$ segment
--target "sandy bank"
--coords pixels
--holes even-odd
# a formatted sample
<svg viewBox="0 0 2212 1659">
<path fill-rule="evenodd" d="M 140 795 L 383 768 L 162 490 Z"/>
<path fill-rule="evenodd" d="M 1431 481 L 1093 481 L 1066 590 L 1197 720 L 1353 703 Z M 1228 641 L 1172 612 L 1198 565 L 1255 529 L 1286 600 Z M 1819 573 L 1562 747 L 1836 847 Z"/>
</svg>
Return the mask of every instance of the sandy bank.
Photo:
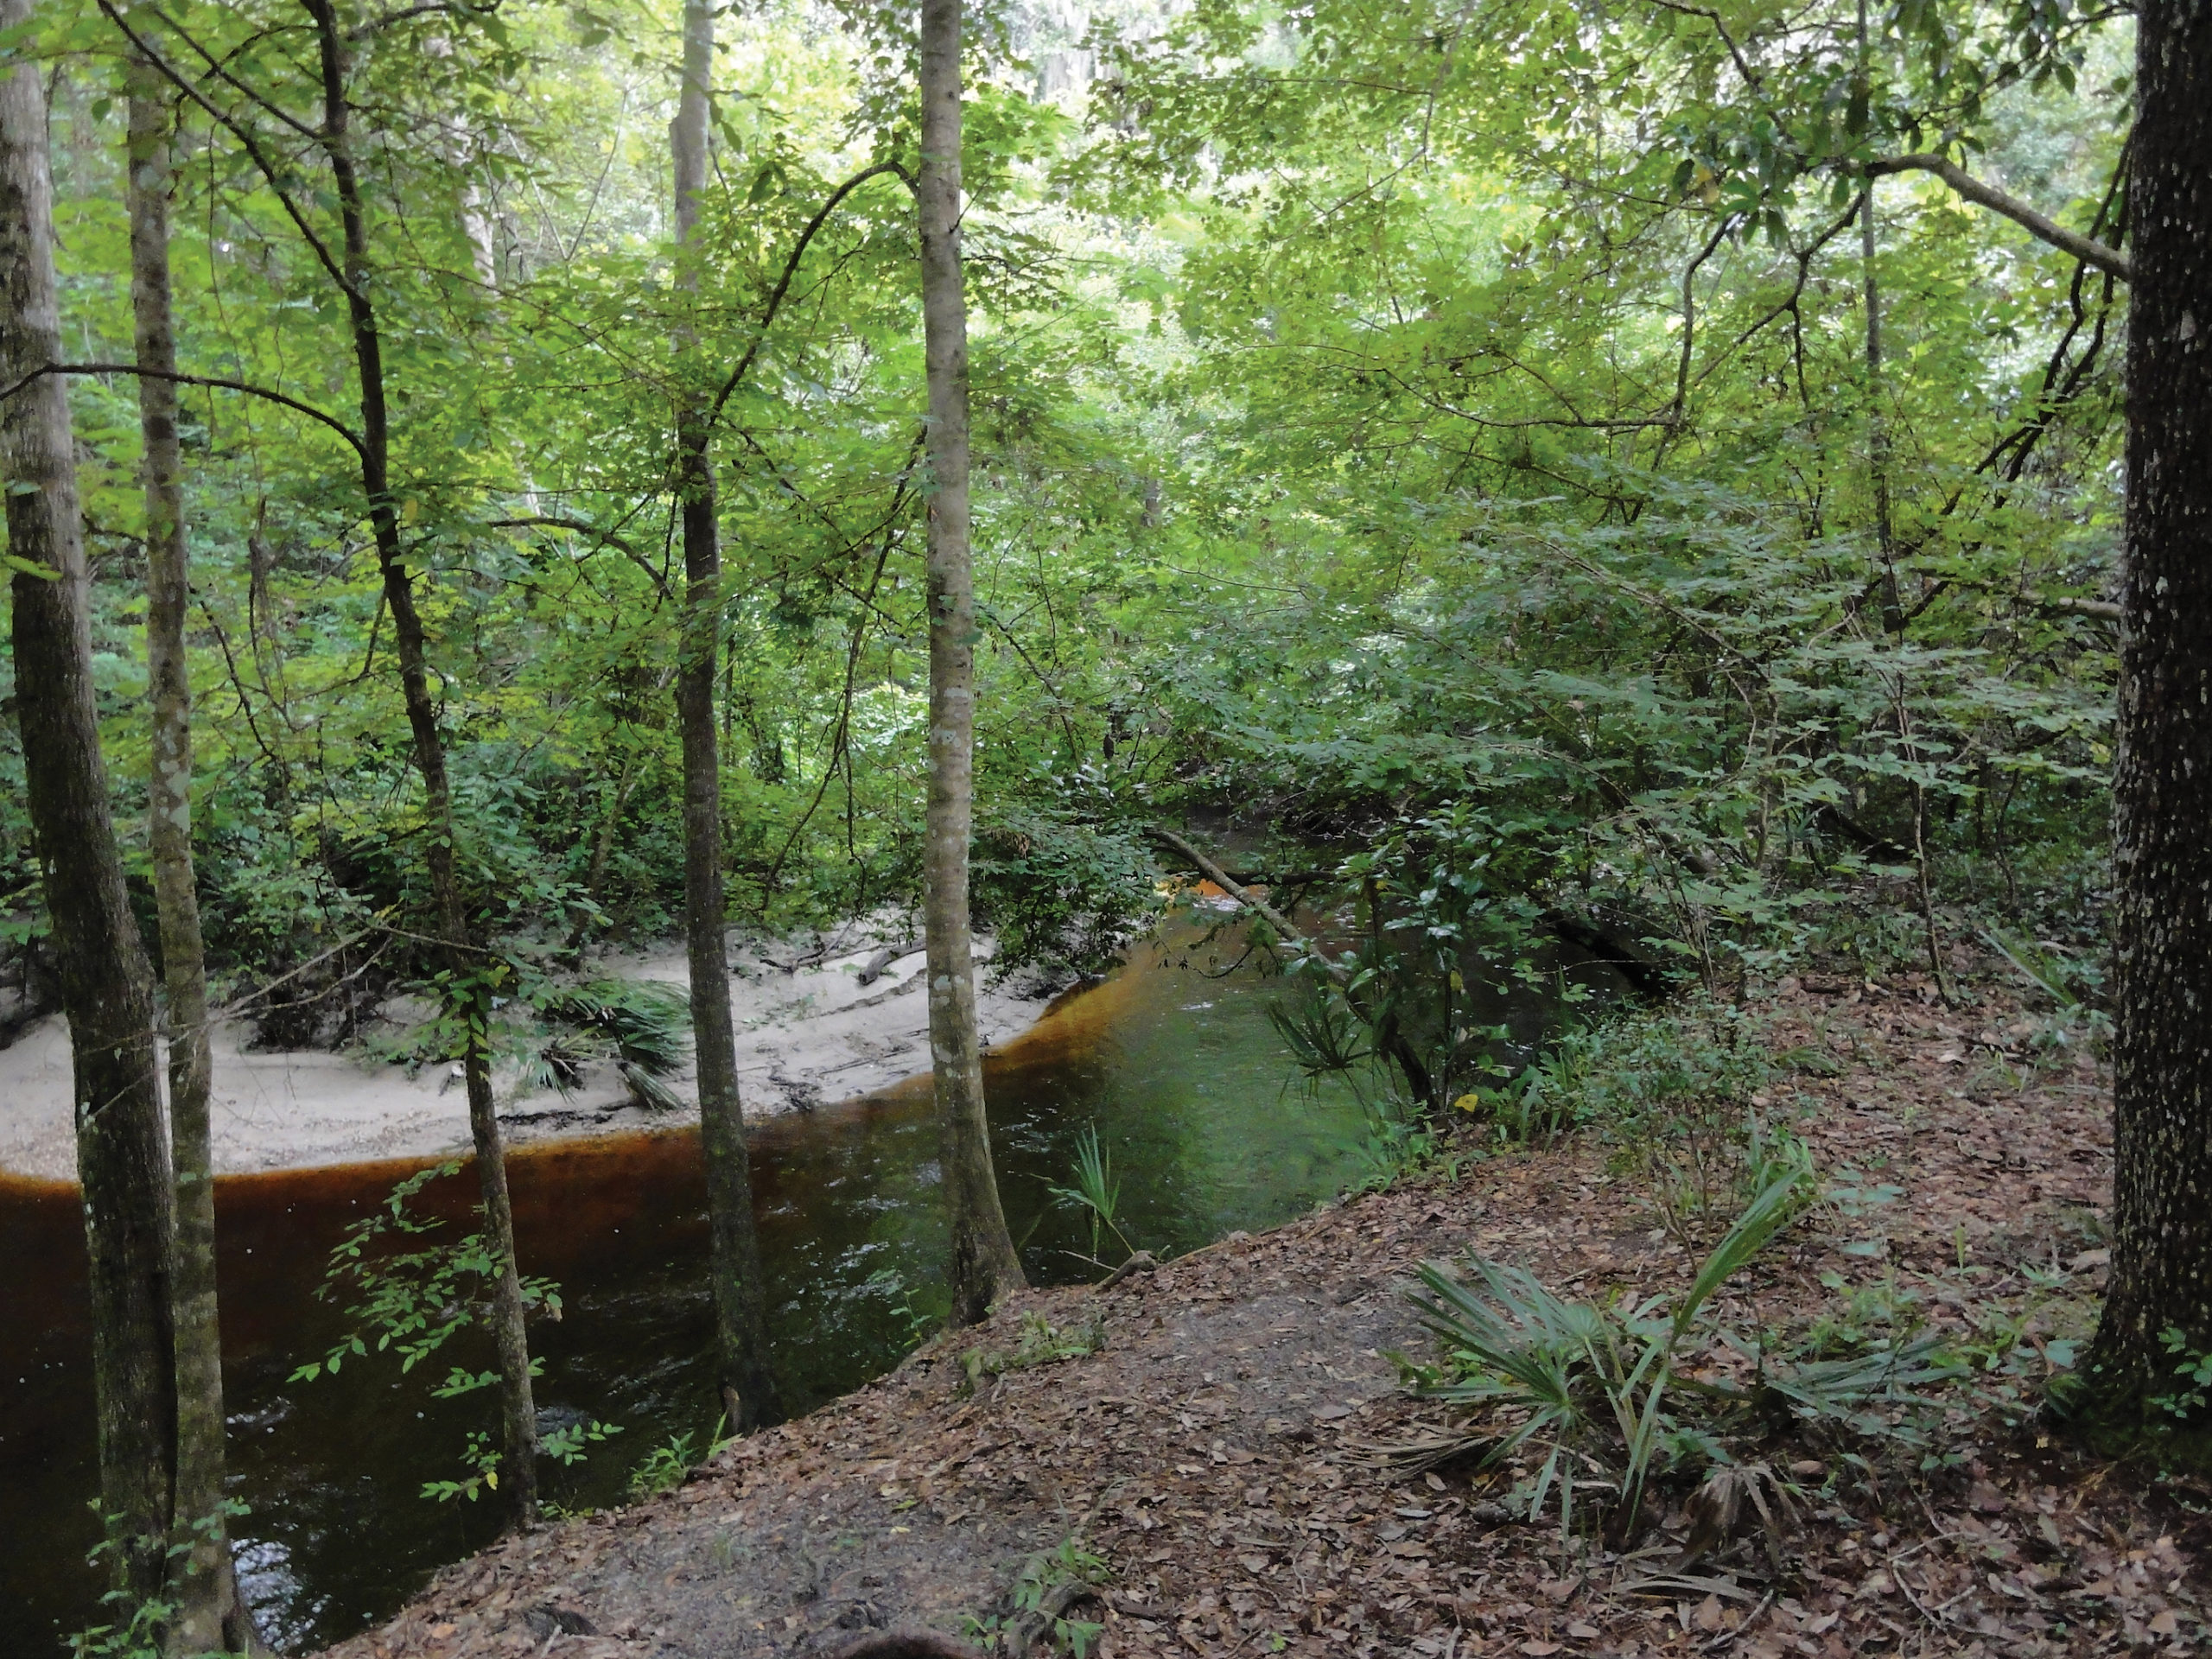
<svg viewBox="0 0 2212 1659">
<path fill-rule="evenodd" d="M 465 1096 L 455 1068 L 378 1065 L 349 1052 L 247 1051 L 249 1028 L 233 1022 L 215 1033 L 213 1118 L 217 1172 L 238 1173 L 464 1151 L 469 1143 Z M 900 957 L 866 987 L 858 976 L 879 947 L 855 930 L 851 950 L 785 972 L 791 946 L 734 951 L 729 986 L 745 1106 L 749 1116 L 771 1116 L 864 1094 L 928 1069 L 921 950 Z M 67 1023 L 56 1016 L 36 1025 L 0 1055 L 0 1170 L 45 1178 L 70 1179 L 76 1169 Z M 593 1068 L 571 1092 L 521 1092 L 511 1071 L 497 1077 L 500 1115 L 513 1141 L 657 1126 L 671 1118 L 639 1110 L 611 1066 Z M 978 1014 L 984 1043 L 996 1046 L 1029 1028 L 1046 1005 L 1042 997 L 985 988 L 979 972 Z M 598 964 L 609 976 L 689 985 L 680 946 L 609 957 Z M 690 1070 L 669 1080 L 677 1095 L 692 1101 Z"/>
</svg>

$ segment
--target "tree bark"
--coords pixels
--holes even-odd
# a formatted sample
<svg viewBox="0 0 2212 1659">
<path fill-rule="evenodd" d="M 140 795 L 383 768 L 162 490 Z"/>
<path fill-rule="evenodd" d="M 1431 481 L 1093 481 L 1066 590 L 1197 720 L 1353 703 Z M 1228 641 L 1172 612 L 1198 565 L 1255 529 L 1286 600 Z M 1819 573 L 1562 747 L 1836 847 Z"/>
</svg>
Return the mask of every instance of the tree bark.
<svg viewBox="0 0 2212 1659">
<path fill-rule="evenodd" d="M 47 374 L 0 405 L 0 477 L 4 477 L 17 707 L 30 818 L 52 929 L 52 945 L 71 1037 L 78 1151 L 90 1268 L 100 1491 L 114 1586 L 141 1602 L 160 1595 L 166 1573 L 175 1409 L 170 1279 L 173 1198 L 160 1103 L 150 968 L 128 900 L 99 735 L 72 429 L 64 378 Z M 35 63 L 22 62 L 0 78 L 0 374 L 9 385 L 60 358 L 44 92 Z M 0 28 L 14 29 L 31 16 L 29 0 L 0 0 Z"/>
<path fill-rule="evenodd" d="M 973 804 L 975 625 L 970 544 L 969 402 L 966 320 L 960 245 L 962 0 L 922 0 L 919 37 L 920 167 L 917 179 L 929 408 L 928 456 L 931 478 L 927 523 L 927 596 L 931 672 L 928 791 L 924 863 L 929 1018 L 943 1168 L 950 1212 L 953 1321 L 970 1325 L 986 1317 L 992 1304 L 1025 1282 L 995 1185 L 976 1026 L 969 910 L 969 856 Z"/>
<path fill-rule="evenodd" d="M 733 1433 L 775 1422 L 780 1414 L 766 1334 L 765 1295 L 753 1215 L 747 1143 L 738 1083 L 728 988 L 721 834 L 721 796 L 715 690 L 721 605 L 716 498 L 705 411 L 697 397 L 687 396 L 678 413 L 679 490 L 686 586 L 677 693 L 683 756 L 686 923 L 691 1011 L 710 1221 L 710 1268 L 716 1328 L 720 1390 Z M 707 169 L 715 35 L 712 0 L 686 0 L 683 13 L 683 62 L 678 113 L 671 128 L 680 286 L 696 291 L 701 250 L 695 245 Z M 679 351 L 695 343 L 686 329 L 677 335 Z"/>
<path fill-rule="evenodd" d="M 2137 114 L 2128 216 L 2135 229 L 2127 372 L 2127 466 L 2114 824 L 2116 913 L 2115 1179 L 2112 1280 L 2088 1369 L 2100 1416 L 2116 1427 L 2154 1417 L 2148 1396 L 2176 1389 L 2161 1333 L 2177 1329 L 2191 1351 L 2212 1350 L 2212 6 L 2204 0 L 2149 0 L 2138 10 Z"/>
<path fill-rule="evenodd" d="M 188 596 L 177 396 L 171 306 L 168 215 L 171 185 L 167 83 L 136 55 L 128 62 L 128 196 L 137 365 L 143 442 L 148 570 L 147 645 L 152 732 L 148 816 L 167 1002 L 168 1104 L 175 1211 L 173 1297 L 177 1408 L 173 1542 L 181 1551 L 171 1565 L 169 1598 L 177 1609 L 169 1644 L 182 1654 L 250 1650 L 249 1622 L 238 1594 L 224 1506 L 225 1414 L 216 1270 L 215 1211 L 209 1122 L 211 1071 L 208 1005 L 191 833 L 191 698 L 184 627 Z"/>
<path fill-rule="evenodd" d="M 303 0 L 317 31 L 324 116 L 318 137 L 330 164 L 343 232 L 343 277 L 360 397 L 363 482 L 385 601 L 393 620 L 395 649 L 429 826 L 424 844 L 449 995 L 464 1023 L 463 1069 L 486 1232 L 501 1267 L 493 1289 L 492 1330 L 499 1373 L 502 1427 L 499 1491 L 515 1525 L 526 1528 L 537 1519 L 537 1430 L 525 1322 L 500 1128 L 496 1116 L 486 1046 L 492 986 L 488 959 L 474 943 L 457 867 L 451 791 L 437 707 L 429 690 L 427 636 L 417 609 L 389 473 L 390 434 L 379 321 L 371 296 L 367 214 L 351 146 L 346 38 L 332 0 Z"/>
</svg>

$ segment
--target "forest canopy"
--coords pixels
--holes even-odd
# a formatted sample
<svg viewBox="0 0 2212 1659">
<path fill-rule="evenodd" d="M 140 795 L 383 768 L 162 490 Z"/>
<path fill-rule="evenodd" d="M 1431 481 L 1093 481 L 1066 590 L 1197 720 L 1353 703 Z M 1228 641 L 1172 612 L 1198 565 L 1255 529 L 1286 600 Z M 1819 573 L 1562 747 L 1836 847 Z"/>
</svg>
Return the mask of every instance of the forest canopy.
<svg viewBox="0 0 2212 1659">
<path fill-rule="evenodd" d="M 964 172 L 976 466 L 977 919 L 1004 935 L 1003 966 L 1095 972 L 1156 901 L 1152 823 L 1227 812 L 1365 861 L 1433 930 L 1507 937 L 1548 913 L 1615 918 L 1718 983 L 1816 949 L 1924 962 L 1935 938 L 1994 925 L 2081 945 L 2104 867 L 2125 261 L 2120 260 L 2132 22 L 2115 9 L 1930 3 L 1853 7 L 1143 3 L 991 7 L 970 21 Z M 349 14 L 350 103 L 389 392 L 391 490 L 423 611 L 469 904 L 493 937 L 550 966 L 591 942 L 670 931 L 682 909 L 679 741 L 671 700 L 681 618 L 673 410 L 709 404 L 723 544 L 723 825 L 731 920 L 774 931 L 914 901 L 925 772 L 920 526 L 930 497 L 911 175 L 918 148 L 903 15 L 817 3 L 734 9 L 722 18 L 702 235 L 678 251 L 665 181 L 678 19 L 671 8 L 505 3 Z M 174 255 L 197 723 L 195 848 L 213 966 L 241 988 L 300 971 L 327 996 L 289 999 L 268 1040 L 335 1042 L 423 964 L 385 924 L 423 909 L 423 811 L 363 493 L 337 198 L 314 138 L 321 69 L 295 6 L 44 6 L 8 41 L 51 79 L 64 337 L 72 370 L 105 743 L 137 889 L 145 887 L 143 532 L 124 196 L 123 29 L 161 54 L 175 114 Z M 43 919 L 13 729 L 0 738 L 0 874 L 11 950 L 35 959 Z M 2087 245 L 2070 251 L 1953 188 L 1959 177 Z"/>
</svg>

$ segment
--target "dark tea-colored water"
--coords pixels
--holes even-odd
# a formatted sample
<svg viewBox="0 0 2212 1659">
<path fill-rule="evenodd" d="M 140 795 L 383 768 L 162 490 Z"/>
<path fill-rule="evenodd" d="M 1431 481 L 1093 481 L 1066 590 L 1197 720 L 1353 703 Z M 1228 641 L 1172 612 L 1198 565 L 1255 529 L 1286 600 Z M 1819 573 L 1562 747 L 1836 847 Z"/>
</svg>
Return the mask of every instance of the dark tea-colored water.
<svg viewBox="0 0 2212 1659">
<path fill-rule="evenodd" d="M 488 1364 L 480 1352 L 443 1353 L 408 1376 L 387 1356 L 350 1360 L 334 1378 L 287 1382 L 346 1328 L 341 1308 L 315 1297 L 331 1245 L 419 1165 L 388 1163 L 226 1179 L 217 1187 L 233 1492 L 251 1512 L 235 1525 L 245 1585 L 271 1637 L 294 1651 L 338 1638 L 394 1610 L 437 1567 L 486 1541 L 492 1517 L 483 1506 L 423 1499 L 424 1481 L 458 1477 L 468 1434 L 492 1423 L 489 1395 L 440 1402 L 430 1392 L 454 1363 Z M 1300 1088 L 1264 1013 L 1272 988 L 1248 971 L 1215 979 L 1212 950 L 1152 945 L 1112 981 L 1065 999 L 1029 1034 L 988 1059 L 987 1082 L 1001 1188 L 1027 1269 L 1037 1282 L 1084 1277 L 1089 1226 L 1047 1191 L 1071 1179 L 1076 1137 L 1094 1124 L 1121 1179 L 1122 1226 L 1138 1244 L 1164 1253 L 1281 1220 L 1338 1190 L 1357 1165 L 1366 1125 L 1347 1094 Z M 616 1501 L 639 1459 L 679 1433 L 699 1448 L 714 1428 L 702 1184 L 696 1134 L 671 1131 L 532 1147 L 511 1158 L 518 1245 L 524 1272 L 561 1282 L 565 1317 L 532 1325 L 545 1426 L 595 1417 L 624 1428 L 578 1469 L 548 1471 L 548 1497 L 573 1508 Z M 944 1250 L 934 1130 L 924 1079 L 845 1105 L 758 1124 L 753 1141 L 755 1191 L 778 1368 L 788 1408 L 808 1409 L 880 1374 L 911 1344 L 913 1313 L 931 1307 Z M 44 1655 L 98 1617 L 99 1576 L 84 1558 L 98 1535 L 81 1226 L 73 1187 L 0 1179 L 0 1652 Z M 475 1179 L 468 1171 L 424 1192 L 423 1208 L 451 1217 L 447 1236 L 464 1231 Z"/>
</svg>

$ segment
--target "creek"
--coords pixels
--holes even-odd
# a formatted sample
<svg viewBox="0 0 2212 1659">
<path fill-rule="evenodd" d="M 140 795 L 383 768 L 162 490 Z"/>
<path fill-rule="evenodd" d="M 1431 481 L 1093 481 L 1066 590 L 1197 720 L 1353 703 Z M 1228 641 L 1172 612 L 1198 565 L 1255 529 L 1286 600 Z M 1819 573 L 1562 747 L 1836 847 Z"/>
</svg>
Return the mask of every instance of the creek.
<svg viewBox="0 0 2212 1659">
<path fill-rule="evenodd" d="M 1032 1283 L 1094 1278 L 1088 1222 L 1050 1192 L 1071 1181 L 1077 1137 L 1094 1126 L 1120 1181 L 1120 1221 L 1131 1240 L 1163 1255 L 1288 1219 L 1373 1169 L 1373 1126 L 1347 1086 L 1304 1084 L 1267 1015 L 1281 986 L 1243 965 L 1242 931 L 1182 925 L 1141 945 L 1109 979 L 1061 997 L 1031 1031 L 987 1057 L 986 1081 L 1001 1192 Z M 494 1420 L 489 1393 L 441 1401 L 431 1391 L 455 1363 L 482 1370 L 492 1357 L 468 1332 L 409 1375 L 391 1354 L 348 1358 L 336 1376 L 289 1381 L 347 1332 L 342 1299 L 318 1298 L 330 1249 L 423 1160 L 282 1171 L 219 1179 L 217 1194 L 232 1491 L 247 1512 L 233 1524 L 242 1582 L 270 1638 L 291 1653 L 323 1646 L 396 1611 L 436 1568 L 491 1541 L 491 1505 L 423 1498 L 424 1482 L 459 1478 L 468 1437 Z M 570 1510 L 620 1503 L 639 1461 L 681 1434 L 696 1460 L 715 1430 L 704 1189 L 696 1130 L 543 1141 L 510 1152 L 511 1181 L 523 1269 L 561 1284 L 563 1318 L 532 1321 L 542 1428 L 595 1419 L 621 1426 L 579 1466 L 545 1466 L 544 1496 Z M 919 1314 L 939 1306 L 944 1237 L 930 1084 L 925 1076 L 840 1105 L 760 1120 L 752 1127 L 753 1175 L 777 1369 L 787 1412 L 802 1414 L 880 1375 L 913 1344 Z M 81 1221 L 73 1185 L 0 1176 L 0 1652 L 53 1655 L 99 1616 L 93 1421 Z M 443 1217 L 445 1239 L 467 1232 L 476 1183 L 468 1169 L 426 1186 L 416 1208 Z M 1518 995 L 1484 1014 L 1509 1027 L 1508 1050 L 1529 1054 L 1556 1011 L 1548 999 Z M 1581 979 L 1588 959 L 1568 949 L 1557 965 Z"/>
<path fill-rule="evenodd" d="M 225 1178 L 217 1185 L 232 1491 L 249 1512 L 235 1524 L 243 1582 L 271 1639 L 295 1653 L 340 1638 L 396 1610 L 435 1567 L 489 1541 L 489 1505 L 422 1498 L 424 1481 L 457 1477 L 467 1435 L 492 1421 L 488 1394 L 442 1402 L 430 1393 L 452 1364 L 488 1363 L 461 1341 L 407 1376 L 391 1355 L 351 1359 L 334 1378 L 287 1381 L 347 1328 L 341 1306 L 316 1297 L 331 1246 L 422 1163 L 404 1160 Z M 1122 1181 L 1121 1222 L 1137 1243 L 1165 1254 L 1277 1223 L 1338 1191 L 1361 1168 L 1368 1125 L 1349 1092 L 1300 1085 L 1265 1014 L 1272 988 L 1249 968 L 1226 973 L 1236 944 L 1186 932 L 1141 946 L 1115 976 L 1060 999 L 1030 1033 L 990 1054 L 986 1072 L 1001 1188 L 1033 1282 L 1086 1278 L 1089 1226 L 1048 1191 L 1071 1180 L 1077 1136 L 1094 1124 Z M 512 1183 L 524 1270 L 560 1281 L 563 1317 L 532 1322 L 544 1426 L 595 1417 L 623 1427 L 575 1469 L 546 1468 L 547 1496 L 573 1509 L 620 1502 L 630 1471 L 652 1448 L 689 1433 L 695 1457 L 714 1429 L 703 1188 L 696 1132 L 671 1131 L 540 1143 L 511 1154 Z M 944 1247 L 930 1092 L 925 1077 L 836 1107 L 759 1121 L 752 1134 L 755 1194 L 778 1369 L 788 1409 L 806 1411 L 880 1375 L 912 1344 L 912 1309 L 930 1306 Z M 99 1575 L 85 1559 L 98 1534 L 81 1223 L 73 1185 L 0 1177 L 0 1651 L 60 1653 L 66 1636 L 98 1619 Z M 448 1217 L 443 1237 L 466 1231 L 474 1177 L 467 1171 L 425 1190 L 420 1207 Z"/>
</svg>

